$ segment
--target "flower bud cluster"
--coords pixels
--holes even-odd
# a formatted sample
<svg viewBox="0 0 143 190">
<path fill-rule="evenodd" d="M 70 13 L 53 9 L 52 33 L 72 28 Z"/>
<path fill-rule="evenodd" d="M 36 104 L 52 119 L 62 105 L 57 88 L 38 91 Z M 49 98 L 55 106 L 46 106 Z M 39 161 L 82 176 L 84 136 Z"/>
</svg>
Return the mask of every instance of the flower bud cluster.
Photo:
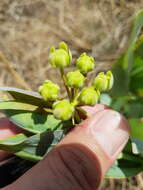
<svg viewBox="0 0 143 190">
<path fill-rule="evenodd" d="M 68 66 L 71 63 L 72 59 L 72 55 L 66 43 L 62 42 L 61 42 L 58 49 L 57 50 L 54 46 L 50 50 L 49 59 L 49 63 L 54 67 L 59 68 L 61 75 L 68 94 L 68 99 L 64 99 L 60 100 L 59 95 L 59 93 L 60 89 L 58 85 L 53 82 L 49 80 L 46 80 L 43 84 L 43 85 L 39 87 L 39 92 L 45 101 L 51 101 L 53 102 L 52 109 L 53 114 L 57 119 L 64 120 L 68 120 L 72 118 L 76 112 L 76 106 L 87 105 L 94 106 L 98 102 L 101 93 L 107 91 L 111 89 L 113 85 L 113 76 L 111 71 L 105 72 L 107 73 L 101 72 L 97 75 L 93 81 L 91 86 L 87 87 L 84 87 L 84 84 L 87 77 L 87 73 L 93 70 L 95 66 L 93 57 L 89 56 L 85 53 L 81 54 L 79 58 L 76 60 L 76 64 L 77 70 L 69 72 L 66 74 L 64 74 L 64 67 Z"/>
</svg>

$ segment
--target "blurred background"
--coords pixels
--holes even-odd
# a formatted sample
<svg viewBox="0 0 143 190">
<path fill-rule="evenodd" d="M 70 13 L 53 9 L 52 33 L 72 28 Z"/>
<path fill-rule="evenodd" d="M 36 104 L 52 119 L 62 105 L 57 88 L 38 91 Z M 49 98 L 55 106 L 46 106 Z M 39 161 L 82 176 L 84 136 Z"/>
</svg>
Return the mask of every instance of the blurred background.
<svg viewBox="0 0 143 190">
<path fill-rule="evenodd" d="M 27 89 L 37 90 L 38 86 L 46 79 L 51 79 L 57 82 L 59 79 L 59 73 L 52 69 L 48 63 L 48 51 L 50 47 L 54 45 L 57 46 L 60 41 L 65 41 L 69 46 L 72 51 L 74 59 L 78 57 L 79 53 L 86 52 L 95 57 L 96 63 L 96 68 L 92 75 L 101 70 L 107 70 L 117 59 L 128 46 L 128 39 L 130 32 L 133 15 L 140 10 L 143 9 L 143 0 L 62 0 L 0 0 L 0 1 L 0 61 L 2 56 L 3 60 L 6 60 L 0 62 L 0 86 L 4 85 Z M 141 174 L 136 177 L 123 180 L 105 180 L 100 189 L 119 190 L 127 190 L 143 189 L 143 179 Z"/>
</svg>

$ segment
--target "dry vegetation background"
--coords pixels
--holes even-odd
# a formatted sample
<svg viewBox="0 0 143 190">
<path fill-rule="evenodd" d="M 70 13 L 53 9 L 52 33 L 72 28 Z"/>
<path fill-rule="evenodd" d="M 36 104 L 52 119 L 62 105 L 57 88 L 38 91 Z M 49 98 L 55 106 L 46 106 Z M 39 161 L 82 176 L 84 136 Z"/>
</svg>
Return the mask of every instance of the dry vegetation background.
<svg viewBox="0 0 143 190">
<path fill-rule="evenodd" d="M 63 40 L 68 43 L 75 58 L 77 57 L 79 53 L 86 51 L 95 57 L 97 67 L 95 72 L 99 70 L 106 70 L 126 48 L 128 43 L 128 38 L 130 31 L 133 14 L 143 8 L 143 0 L 0 0 L 0 51 L 8 58 L 9 62 L 5 61 L 6 62 L 0 61 L 0 85 L 12 86 L 36 90 L 39 85 L 47 78 L 58 81 L 59 74 L 54 71 L 47 63 L 49 46 L 56 45 Z M 100 189 L 119 190 L 133 190 L 137 189 L 139 190 L 143 189 L 143 180 L 141 174 L 135 178 L 124 180 L 115 180 L 105 181 Z M 0 52 L 0 60 L 2 55 Z"/>
</svg>

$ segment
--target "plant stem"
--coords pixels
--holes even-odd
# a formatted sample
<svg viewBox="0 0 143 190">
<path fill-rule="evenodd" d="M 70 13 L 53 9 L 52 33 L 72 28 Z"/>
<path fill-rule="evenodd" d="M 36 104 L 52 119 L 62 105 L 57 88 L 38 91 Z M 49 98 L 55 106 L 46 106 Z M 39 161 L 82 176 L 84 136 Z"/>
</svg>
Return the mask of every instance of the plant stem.
<svg viewBox="0 0 143 190">
<path fill-rule="evenodd" d="M 72 102 L 74 99 L 74 90 L 76 89 L 72 88 L 71 89 L 71 94 Z"/>
<path fill-rule="evenodd" d="M 45 111 L 51 113 L 53 113 L 53 110 L 49 108 L 44 108 Z"/>
<path fill-rule="evenodd" d="M 71 101 L 71 93 L 69 88 L 66 83 L 66 79 L 63 68 L 60 68 L 60 72 L 61 76 L 62 79 L 67 92 L 69 98 Z"/>
<path fill-rule="evenodd" d="M 78 95 L 78 89 L 76 89 L 74 88 L 72 92 L 73 92 L 72 95 L 71 102 L 74 107 L 78 105 L 79 101 L 78 103 L 78 97 L 79 93 Z"/>
<path fill-rule="evenodd" d="M 72 121 L 73 127 L 75 124 L 75 118 L 76 117 L 72 116 Z"/>
<path fill-rule="evenodd" d="M 78 94 L 79 90 L 78 88 L 71 88 L 71 102 L 75 102 L 77 100 L 79 93 Z"/>
<path fill-rule="evenodd" d="M 77 111 L 75 109 L 74 117 L 77 124 L 79 124 L 81 121 L 81 119 Z"/>
<path fill-rule="evenodd" d="M 74 91 L 74 99 L 75 101 L 78 97 L 79 93 L 79 89 L 77 88 L 75 88 Z"/>
</svg>

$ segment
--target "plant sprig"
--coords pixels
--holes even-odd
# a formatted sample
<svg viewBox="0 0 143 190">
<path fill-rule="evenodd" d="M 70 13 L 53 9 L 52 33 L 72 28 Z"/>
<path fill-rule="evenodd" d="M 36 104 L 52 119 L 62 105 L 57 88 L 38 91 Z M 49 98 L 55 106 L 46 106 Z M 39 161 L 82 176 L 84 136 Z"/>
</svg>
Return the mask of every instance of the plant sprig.
<svg viewBox="0 0 143 190">
<path fill-rule="evenodd" d="M 87 78 L 87 73 L 91 71 L 95 68 L 94 58 L 92 56 L 88 56 L 86 53 L 82 53 L 78 59 L 76 61 L 76 70 L 72 71 L 69 72 L 65 74 L 64 68 L 70 65 L 70 64 L 72 60 L 72 55 L 70 50 L 66 43 L 62 42 L 61 42 L 58 49 L 57 50 L 54 46 L 50 49 L 49 58 L 49 62 L 51 66 L 56 68 L 59 69 L 63 83 L 67 92 L 68 98 L 66 99 L 59 100 L 59 95 L 60 87 L 55 83 L 51 81 L 47 80 L 43 83 L 43 85 L 39 87 L 39 92 L 45 101 L 52 101 L 53 103 L 52 107 L 53 111 L 53 115 L 54 115 L 56 119 L 64 120 L 68 120 L 72 118 L 73 121 L 80 121 L 80 117 L 78 114 L 77 107 L 80 106 L 86 105 L 93 106 L 99 101 L 101 92 L 104 92 L 109 90 L 112 88 L 114 79 L 111 70 L 106 73 L 102 72 L 97 75 L 92 83 L 92 85 L 88 87 L 85 87 L 85 81 Z"/>
</svg>

